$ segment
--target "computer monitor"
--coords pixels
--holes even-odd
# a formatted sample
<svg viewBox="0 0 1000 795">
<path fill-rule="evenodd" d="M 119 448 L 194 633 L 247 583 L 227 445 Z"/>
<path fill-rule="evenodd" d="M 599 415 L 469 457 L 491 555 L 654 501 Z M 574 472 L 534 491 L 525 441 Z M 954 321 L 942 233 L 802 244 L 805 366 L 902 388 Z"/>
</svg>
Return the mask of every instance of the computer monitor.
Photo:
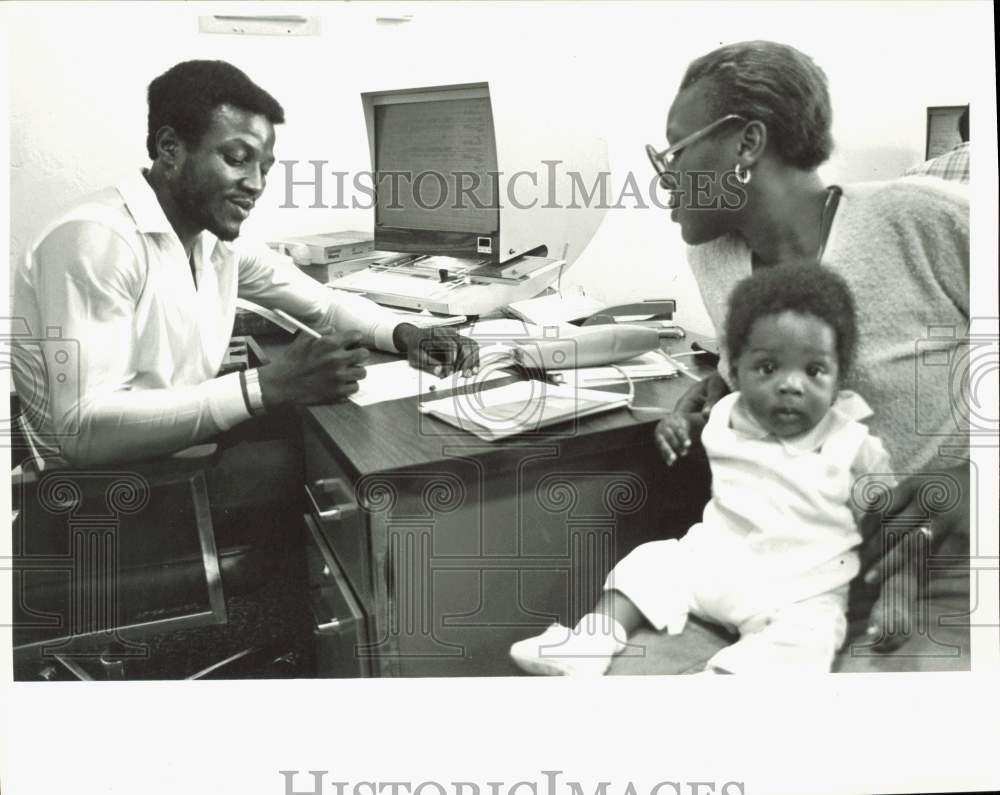
<svg viewBox="0 0 1000 795">
<path fill-rule="evenodd" d="M 576 259 L 598 228 L 607 207 L 580 199 L 607 171 L 607 147 L 602 138 L 580 134 L 581 126 L 572 111 L 558 107 L 552 91 L 531 93 L 523 84 L 506 87 L 480 82 L 424 88 L 414 88 L 362 93 L 375 186 L 375 249 L 468 258 L 499 265 L 525 255 L 545 256 L 570 262 Z"/>
<path fill-rule="evenodd" d="M 458 256 L 484 256 L 497 261 L 500 223 L 496 141 L 488 88 L 481 86 L 367 95 L 370 104 L 375 192 L 375 246 L 380 250 Z"/>
</svg>

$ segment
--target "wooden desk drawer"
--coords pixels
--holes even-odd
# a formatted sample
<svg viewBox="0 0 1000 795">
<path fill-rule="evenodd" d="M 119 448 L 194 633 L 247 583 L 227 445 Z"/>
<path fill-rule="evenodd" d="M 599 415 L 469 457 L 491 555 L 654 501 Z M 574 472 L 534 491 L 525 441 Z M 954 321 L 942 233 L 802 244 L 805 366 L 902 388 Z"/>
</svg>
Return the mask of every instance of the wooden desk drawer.
<svg viewBox="0 0 1000 795">
<path fill-rule="evenodd" d="M 343 572 L 324 541 L 317 525 L 310 516 L 304 516 L 306 531 L 306 556 L 309 599 L 313 617 L 316 642 L 317 672 L 320 678 L 370 676 L 370 661 L 365 657 L 368 635 L 368 618 L 352 591 Z"/>
<path fill-rule="evenodd" d="M 371 546 L 368 516 L 359 508 L 355 495 L 355 483 L 343 471 L 332 456 L 312 434 L 305 434 L 304 442 L 307 504 L 322 537 L 336 558 L 365 610 L 369 613 L 373 608 L 374 600 L 371 564 Z"/>
</svg>

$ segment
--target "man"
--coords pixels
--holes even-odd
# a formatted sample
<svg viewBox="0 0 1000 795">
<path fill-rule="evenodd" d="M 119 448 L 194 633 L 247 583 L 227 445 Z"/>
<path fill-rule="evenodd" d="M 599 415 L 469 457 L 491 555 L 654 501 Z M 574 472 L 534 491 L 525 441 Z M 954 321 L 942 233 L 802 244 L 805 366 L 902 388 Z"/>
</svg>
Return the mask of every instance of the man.
<svg viewBox="0 0 1000 795">
<path fill-rule="evenodd" d="M 969 132 L 969 105 L 966 105 L 959 118 L 957 128 L 961 139 L 961 143 L 945 153 L 911 168 L 905 172 L 905 176 L 917 176 L 922 175 L 939 177 L 943 179 L 965 183 L 969 183 L 969 163 L 970 155 Z"/>
<path fill-rule="evenodd" d="M 367 353 L 361 345 L 408 353 L 412 365 L 470 372 L 479 365 L 475 343 L 446 329 L 420 330 L 360 296 L 331 291 L 301 273 L 287 259 L 264 248 L 245 248 L 237 237 L 262 190 L 274 159 L 275 125 L 285 121 L 282 106 L 238 69 L 222 61 L 188 61 L 175 66 L 150 83 L 147 148 L 152 167 L 85 200 L 49 227 L 28 252 L 15 280 L 14 309 L 37 339 L 57 333 L 66 345 L 20 344 L 13 376 L 28 419 L 30 437 L 45 465 L 91 466 L 171 453 L 207 440 L 253 417 L 283 406 L 335 401 L 357 391 Z M 237 295 L 286 312 L 323 333 L 319 340 L 300 335 L 277 362 L 258 369 L 216 377 L 232 329 Z"/>
</svg>

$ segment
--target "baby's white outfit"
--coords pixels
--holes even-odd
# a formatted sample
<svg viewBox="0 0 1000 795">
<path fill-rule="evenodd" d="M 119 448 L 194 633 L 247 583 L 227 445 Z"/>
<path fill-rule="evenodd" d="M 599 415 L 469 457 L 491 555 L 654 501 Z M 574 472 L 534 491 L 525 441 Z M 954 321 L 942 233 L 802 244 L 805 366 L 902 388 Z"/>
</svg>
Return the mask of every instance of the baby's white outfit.
<svg viewBox="0 0 1000 795">
<path fill-rule="evenodd" d="M 628 597 L 656 629 L 680 634 L 690 613 L 739 632 L 741 640 L 717 653 L 707 664 L 710 670 L 738 672 L 792 667 L 797 670 L 827 671 L 846 634 L 846 599 L 848 583 L 860 570 L 856 547 L 861 541 L 852 507 L 852 487 L 859 476 L 872 473 L 891 486 L 889 458 L 881 442 L 860 421 L 873 413 L 861 396 L 844 391 L 814 429 L 792 440 L 770 435 L 742 406 L 739 392 L 729 394 L 714 406 L 701 438 L 712 470 L 712 496 L 701 521 L 679 540 L 655 541 L 639 546 L 619 562 L 606 579 L 605 590 L 615 589 Z"/>
</svg>

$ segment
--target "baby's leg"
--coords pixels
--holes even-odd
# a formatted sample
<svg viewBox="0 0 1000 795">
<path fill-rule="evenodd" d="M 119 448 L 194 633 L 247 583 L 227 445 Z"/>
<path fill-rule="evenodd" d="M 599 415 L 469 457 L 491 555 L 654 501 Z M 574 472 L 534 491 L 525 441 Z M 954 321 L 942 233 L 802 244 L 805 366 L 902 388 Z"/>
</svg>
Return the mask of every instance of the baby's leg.
<svg viewBox="0 0 1000 795">
<path fill-rule="evenodd" d="M 686 617 L 687 593 L 676 589 L 678 578 L 670 573 L 676 567 L 676 540 L 667 540 L 641 545 L 621 561 L 609 575 L 603 592 L 595 608 L 581 619 L 572 630 L 556 623 L 542 634 L 513 644 L 510 650 L 512 660 L 521 668 L 530 673 L 544 675 L 601 675 L 605 673 L 613 657 L 625 649 L 628 636 L 647 618 L 658 630 L 670 625 L 671 631 L 679 631 Z M 678 627 L 676 619 L 679 612 L 681 617 Z"/>
<path fill-rule="evenodd" d="M 538 675 L 601 675 L 605 673 L 614 655 L 624 649 L 628 635 L 638 627 L 642 619 L 640 612 L 627 596 L 617 591 L 611 590 L 603 593 L 593 611 L 584 616 L 572 630 L 557 623 L 552 625 L 540 635 L 514 643 L 510 650 L 511 659 L 526 672 Z"/>
<path fill-rule="evenodd" d="M 741 640 L 719 652 L 708 662 L 707 669 L 732 673 L 772 672 L 781 670 L 808 673 L 830 672 L 834 656 L 844 641 L 846 633 L 844 600 L 841 594 L 826 594 L 782 608 L 768 616 L 751 618 L 740 627 Z"/>
</svg>

